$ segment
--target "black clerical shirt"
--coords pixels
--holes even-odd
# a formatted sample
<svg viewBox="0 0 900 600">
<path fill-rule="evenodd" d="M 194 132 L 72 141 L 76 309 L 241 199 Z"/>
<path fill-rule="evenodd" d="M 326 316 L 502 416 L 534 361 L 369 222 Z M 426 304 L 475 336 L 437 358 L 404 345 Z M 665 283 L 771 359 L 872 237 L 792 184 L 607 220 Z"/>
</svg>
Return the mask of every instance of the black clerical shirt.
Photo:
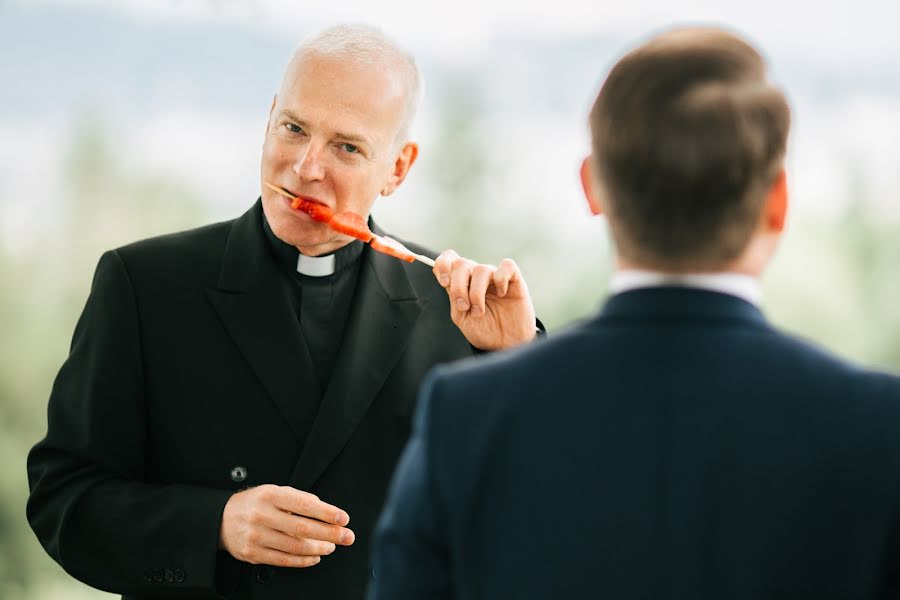
<svg viewBox="0 0 900 600">
<path fill-rule="evenodd" d="M 334 252 L 334 271 L 331 275 L 316 276 L 304 275 L 298 271 L 299 249 L 280 240 L 263 217 L 263 227 L 271 250 L 280 268 L 295 284 L 294 306 L 305 342 L 313 361 L 316 374 L 323 392 L 327 388 L 335 363 L 358 279 L 360 259 L 366 245 L 357 239 Z"/>
</svg>

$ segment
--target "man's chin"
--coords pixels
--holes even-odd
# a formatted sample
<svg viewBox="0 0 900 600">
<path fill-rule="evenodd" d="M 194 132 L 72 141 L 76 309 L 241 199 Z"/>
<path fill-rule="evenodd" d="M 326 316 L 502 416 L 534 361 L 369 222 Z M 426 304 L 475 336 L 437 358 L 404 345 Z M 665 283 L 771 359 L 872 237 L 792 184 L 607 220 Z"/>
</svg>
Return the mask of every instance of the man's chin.
<svg viewBox="0 0 900 600">
<path fill-rule="evenodd" d="M 352 239 L 345 236 L 335 236 L 330 230 L 326 232 L 314 231 L 309 231 L 299 232 L 295 230 L 287 231 L 284 235 L 280 235 L 278 231 L 273 229 L 273 231 L 280 240 L 297 248 L 304 254 L 308 256 L 315 256 L 328 254 L 349 243 Z"/>
<path fill-rule="evenodd" d="M 309 249 L 313 249 L 322 246 L 328 245 L 328 239 L 320 235 L 310 234 L 299 235 L 295 233 L 283 236 L 279 235 L 276 231 L 276 236 L 286 243 L 298 248 Z"/>
<path fill-rule="evenodd" d="M 292 213 L 280 211 L 272 215 L 265 214 L 273 233 L 281 240 L 295 246 L 297 241 L 324 241 L 327 237 L 328 225 L 313 221 L 308 215 L 301 213 L 292 214 Z"/>
</svg>

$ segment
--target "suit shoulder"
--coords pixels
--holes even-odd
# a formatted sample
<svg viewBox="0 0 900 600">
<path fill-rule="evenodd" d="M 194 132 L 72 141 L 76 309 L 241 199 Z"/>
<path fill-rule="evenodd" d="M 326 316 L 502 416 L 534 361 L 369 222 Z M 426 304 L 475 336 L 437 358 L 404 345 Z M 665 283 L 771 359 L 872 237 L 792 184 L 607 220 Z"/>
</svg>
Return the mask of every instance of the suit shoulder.
<svg viewBox="0 0 900 600">
<path fill-rule="evenodd" d="M 198 267 L 217 269 L 234 220 L 229 220 L 182 231 L 157 236 L 130 243 L 114 250 L 120 257 L 130 273 L 153 271 L 163 268 L 172 272 L 181 271 L 194 272 Z"/>
<path fill-rule="evenodd" d="M 206 246 L 214 245 L 224 245 L 233 222 L 232 219 L 185 230 L 156 236 L 133 242 L 115 249 L 122 256 L 129 259 L 137 258 L 144 255 L 156 255 L 170 253 L 181 253 L 193 251 Z"/>
<path fill-rule="evenodd" d="M 605 337 L 610 331 L 605 328 L 602 321 L 594 320 L 577 324 L 562 332 L 536 341 L 521 348 L 463 361 L 441 368 L 436 375 L 439 381 L 455 397 L 482 398 L 492 394 L 503 402 L 515 402 L 511 398 L 517 395 L 503 390 L 522 390 L 520 397 L 559 388 L 563 382 L 573 379 L 585 385 L 595 382 L 602 389 L 605 380 L 618 380 L 616 340 Z M 900 423 L 900 377 L 852 363 L 806 340 L 774 329 L 762 329 L 753 333 L 752 352 L 764 357 L 773 377 L 782 381 L 771 386 L 783 385 L 802 393 L 815 393 L 823 402 L 828 396 L 831 402 L 848 405 L 863 403 L 882 414 L 895 415 Z M 748 375 L 755 370 L 754 377 L 763 375 L 767 368 L 758 361 L 746 369 Z"/>
<path fill-rule="evenodd" d="M 838 421 L 853 435 L 863 432 L 859 443 L 882 457 L 892 456 L 900 468 L 900 377 L 846 360 L 811 342 L 792 335 L 777 333 L 780 349 L 769 360 L 782 361 L 779 377 L 786 378 L 785 387 L 793 387 L 794 393 L 806 396 L 806 406 L 817 411 L 817 418 L 820 423 L 830 419 Z"/>
<path fill-rule="evenodd" d="M 534 392 L 542 383 L 559 377 L 573 369 L 578 369 L 578 361 L 585 358 L 584 349 L 594 342 L 592 332 L 585 324 L 580 323 L 551 336 L 540 337 L 528 344 L 513 349 L 482 355 L 439 367 L 433 372 L 436 385 L 448 385 L 454 396 L 466 396 L 475 399 L 491 395 L 513 402 L 517 395 L 511 391 L 517 389 L 528 389 Z"/>
<path fill-rule="evenodd" d="M 886 390 L 894 389 L 895 400 L 900 401 L 900 377 L 896 374 L 889 373 L 858 364 L 841 357 L 814 342 L 790 333 L 772 329 L 770 338 L 772 346 L 778 360 L 789 361 L 791 366 L 798 371 L 798 375 L 812 375 L 817 374 L 822 377 L 844 380 L 854 385 L 864 387 L 870 384 Z"/>
</svg>

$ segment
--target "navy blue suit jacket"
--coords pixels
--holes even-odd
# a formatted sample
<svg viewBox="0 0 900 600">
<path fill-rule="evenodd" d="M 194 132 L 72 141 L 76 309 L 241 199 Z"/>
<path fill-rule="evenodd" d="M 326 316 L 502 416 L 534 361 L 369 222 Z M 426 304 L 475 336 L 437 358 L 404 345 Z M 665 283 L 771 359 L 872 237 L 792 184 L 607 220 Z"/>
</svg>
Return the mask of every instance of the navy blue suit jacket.
<svg viewBox="0 0 900 600">
<path fill-rule="evenodd" d="M 611 297 L 597 318 L 566 333 L 519 351 L 436 370 L 423 388 L 413 436 L 401 460 L 378 531 L 374 552 L 375 582 L 370 595 L 377 600 L 533 598 L 755 598 L 900 598 L 900 378 L 858 369 L 772 328 L 753 305 L 726 294 L 682 288 L 634 290 Z"/>
</svg>

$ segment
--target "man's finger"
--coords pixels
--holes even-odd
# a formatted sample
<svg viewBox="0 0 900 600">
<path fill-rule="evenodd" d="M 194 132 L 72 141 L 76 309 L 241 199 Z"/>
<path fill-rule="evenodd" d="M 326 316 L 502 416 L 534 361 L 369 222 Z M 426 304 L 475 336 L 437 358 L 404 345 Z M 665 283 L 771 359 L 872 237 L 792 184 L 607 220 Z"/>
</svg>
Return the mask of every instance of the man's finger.
<svg viewBox="0 0 900 600">
<path fill-rule="evenodd" d="M 452 269 L 450 275 L 450 287 L 449 289 L 450 301 L 457 310 L 464 312 L 468 311 L 470 306 L 469 301 L 469 295 L 470 279 L 475 263 L 467 259 L 462 258 L 458 258 L 452 262 Z"/>
<path fill-rule="evenodd" d="M 321 556 L 328 555 L 334 552 L 337 546 L 333 543 L 307 538 L 298 538 L 276 531 L 271 531 L 272 536 L 263 543 L 265 547 L 298 556 Z"/>
<path fill-rule="evenodd" d="M 493 275 L 492 281 L 499 297 L 503 297 L 508 293 L 509 284 L 518 281 L 519 277 L 519 269 L 517 265 L 512 259 L 507 258 L 502 261 Z"/>
<path fill-rule="evenodd" d="M 471 307 L 471 313 L 475 316 L 480 316 L 485 314 L 485 297 L 493 276 L 495 268 L 489 265 L 478 264 L 473 268 L 471 278 L 469 285 L 469 300 Z"/>
<path fill-rule="evenodd" d="M 449 287 L 450 283 L 450 276 L 452 269 L 452 264 L 460 257 L 453 249 L 443 251 L 435 260 L 435 265 L 433 268 L 433 272 L 440 285 L 445 288 Z"/>
<path fill-rule="evenodd" d="M 298 538 L 307 538 L 332 543 L 337 545 L 350 546 L 355 540 L 355 535 L 353 531 L 347 528 L 320 522 L 314 519 L 286 513 L 282 513 L 275 521 L 272 528 L 285 534 Z"/>
<path fill-rule="evenodd" d="M 341 509 L 322 501 L 315 495 L 283 485 L 273 496 L 272 500 L 275 507 L 288 512 L 308 517 L 331 524 L 343 526 L 348 524 L 350 519 L 349 515 Z"/>
<path fill-rule="evenodd" d="M 300 568 L 304 568 L 316 565 L 321 561 L 321 556 L 298 556 L 276 550 L 266 548 L 259 551 L 258 556 L 251 561 L 255 564 L 266 564 L 279 567 Z"/>
</svg>

